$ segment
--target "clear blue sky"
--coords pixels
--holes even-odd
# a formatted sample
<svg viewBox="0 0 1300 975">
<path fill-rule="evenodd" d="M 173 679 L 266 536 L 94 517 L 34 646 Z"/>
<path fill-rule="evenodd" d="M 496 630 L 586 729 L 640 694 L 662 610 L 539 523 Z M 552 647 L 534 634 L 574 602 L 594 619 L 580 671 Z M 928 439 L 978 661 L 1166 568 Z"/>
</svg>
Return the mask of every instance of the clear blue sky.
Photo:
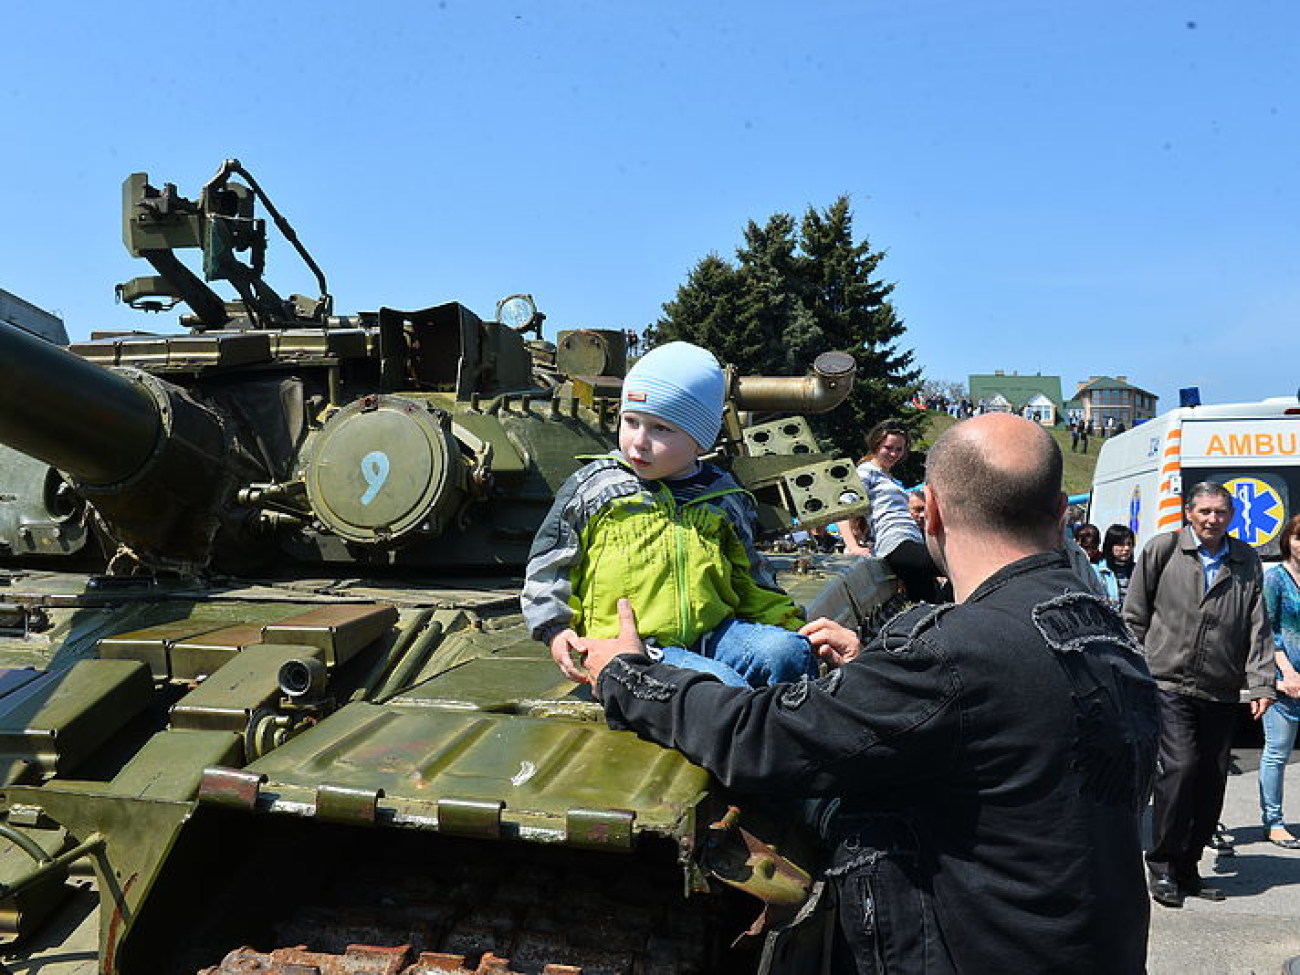
<svg viewBox="0 0 1300 975">
<path fill-rule="evenodd" d="M 64 316 L 74 338 L 100 327 L 175 328 L 175 315 L 148 318 L 113 303 L 113 284 L 149 270 L 120 246 L 120 181 L 138 169 L 192 197 L 228 155 L 240 158 L 288 217 L 327 273 L 339 312 L 461 301 L 486 317 L 506 293 L 533 292 L 552 326 L 644 327 L 654 321 L 693 265 L 711 251 L 732 258 L 745 222 L 851 197 L 857 234 L 888 255 L 881 268 L 908 329 L 903 341 L 930 377 L 956 380 L 997 369 L 1060 374 L 1067 393 L 1091 374 L 1124 374 L 1174 407 L 1179 386 L 1200 385 L 1206 403 L 1293 394 L 1300 383 L 1300 5 L 1291 0 L 1046 2 L 1039 0 L 900 0 L 881 2 L 446 0 L 428 2 L 14 3 L 0 11 L 4 58 L 0 76 L 0 286 Z M 312 280 L 278 241 L 267 274 L 279 291 L 312 293 Z"/>
</svg>

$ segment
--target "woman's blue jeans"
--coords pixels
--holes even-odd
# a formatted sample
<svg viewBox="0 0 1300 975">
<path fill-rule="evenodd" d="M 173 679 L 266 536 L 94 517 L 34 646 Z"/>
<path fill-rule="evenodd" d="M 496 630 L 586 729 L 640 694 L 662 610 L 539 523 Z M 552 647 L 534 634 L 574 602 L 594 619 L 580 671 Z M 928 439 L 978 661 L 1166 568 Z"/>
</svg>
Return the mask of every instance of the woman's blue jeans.
<svg viewBox="0 0 1300 975">
<path fill-rule="evenodd" d="M 1283 788 L 1285 768 L 1296 738 L 1300 715 L 1296 708 L 1290 707 L 1284 702 L 1279 702 L 1265 711 L 1262 720 L 1265 742 L 1260 761 L 1259 774 L 1259 790 L 1262 821 L 1266 828 L 1282 827 L 1285 823 L 1282 810 Z"/>
<path fill-rule="evenodd" d="M 658 648 L 664 663 L 712 674 L 724 683 L 733 686 L 760 687 L 777 683 L 796 682 L 806 676 L 815 678 L 818 673 L 816 658 L 807 639 L 799 634 L 776 626 L 730 619 L 706 634 L 690 648 L 674 647 Z"/>
</svg>

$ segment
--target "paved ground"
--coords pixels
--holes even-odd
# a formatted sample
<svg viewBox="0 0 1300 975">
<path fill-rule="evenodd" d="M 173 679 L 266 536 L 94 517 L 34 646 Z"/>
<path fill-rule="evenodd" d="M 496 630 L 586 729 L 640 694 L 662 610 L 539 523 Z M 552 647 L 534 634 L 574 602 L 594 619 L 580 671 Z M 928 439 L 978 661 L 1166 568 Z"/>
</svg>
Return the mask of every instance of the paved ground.
<svg viewBox="0 0 1300 975">
<path fill-rule="evenodd" d="M 1233 750 L 1233 773 L 1230 777 L 1222 820 L 1235 841 L 1237 855 L 1223 858 L 1208 851 L 1201 865 L 1201 874 L 1225 891 L 1228 900 L 1216 904 L 1190 898 L 1182 909 L 1169 909 L 1153 904 L 1148 970 L 1151 975 L 1280 975 L 1284 961 L 1300 955 L 1300 851 L 1283 850 L 1268 843 L 1259 819 L 1257 766 L 1258 750 Z M 1292 829 L 1300 835 L 1300 752 L 1296 752 L 1286 770 L 1286 809 L 1290 812 Z"/>
</svg>

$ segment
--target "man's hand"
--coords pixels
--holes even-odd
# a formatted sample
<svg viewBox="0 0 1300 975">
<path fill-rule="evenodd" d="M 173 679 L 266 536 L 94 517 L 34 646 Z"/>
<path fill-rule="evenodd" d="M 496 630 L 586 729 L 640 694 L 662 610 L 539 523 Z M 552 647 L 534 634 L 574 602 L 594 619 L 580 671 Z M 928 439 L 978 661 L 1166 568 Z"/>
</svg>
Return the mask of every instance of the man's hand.
<svg viewBox="0 0 1300 975">
<path fill-rule="evenodd" d="M 823 617 L 806 624 L 799 632 L 809 639 L 817 656 L 833 667 L 839 667 L 856 658 L 861 650 L 861 640 L 855 632 L 830 619 Z"/>
<path fill-rule="evenodd" d="M 1281 680 L 1277 681 L 1277 688 L 1278 692 L 1289 697 L 1300 697 L 1300 673 L 1296 673 L 1294 670 L 1289 674 L 1284 672 Z"/>
<path fill-rule="evenodd" d="M 1273 700 L 1268 698 L 1256 698 L 1249 702 L 1250 711 L 1252 719 L 1259 720 L 1267 710 L 1273 703 Z"/>
<path fill-rule="evenodd" d="M 578 644 L 578 652 L 582 656 L 588 676 L 583 678 L 594 685 L 603 669 L 615 656 L 629 654 L 644 654 L 644 643 L 637 629 L 636 617 L 628 599 L 620 599 L 617 604 L 620 631 L 617 637 L 610 639 L 581 639 Z"/>
<path fill-rule="evenodd" d="M 580 683 L 588 683 L 588 676 L 575 664 L 573 656 L 581 653 L 580 636 L 572 629 L 565 629 L 553 637 L 550 643 L 550 651 L 553 659 L 563 674 L 571 680 Z"/>
</svg>

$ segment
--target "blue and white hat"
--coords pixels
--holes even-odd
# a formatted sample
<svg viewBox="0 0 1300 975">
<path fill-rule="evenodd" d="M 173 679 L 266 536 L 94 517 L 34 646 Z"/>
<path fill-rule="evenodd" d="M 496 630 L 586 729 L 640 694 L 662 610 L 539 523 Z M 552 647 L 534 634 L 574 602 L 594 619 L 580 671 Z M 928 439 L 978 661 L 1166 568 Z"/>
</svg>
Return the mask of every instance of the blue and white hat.
<svg viewBox="0 0 1300 975">
<path fill-rule="evenodd" d="M 654 348 L 636 362 L 623 381 L 621 410 L 646 413 L 678 426 L 692 437 L 704 452 L 713 447 L 721 426 L 725 394 L 723 371 L 713 355 L 699 346 L 679 341 Z"/>
</svg>

